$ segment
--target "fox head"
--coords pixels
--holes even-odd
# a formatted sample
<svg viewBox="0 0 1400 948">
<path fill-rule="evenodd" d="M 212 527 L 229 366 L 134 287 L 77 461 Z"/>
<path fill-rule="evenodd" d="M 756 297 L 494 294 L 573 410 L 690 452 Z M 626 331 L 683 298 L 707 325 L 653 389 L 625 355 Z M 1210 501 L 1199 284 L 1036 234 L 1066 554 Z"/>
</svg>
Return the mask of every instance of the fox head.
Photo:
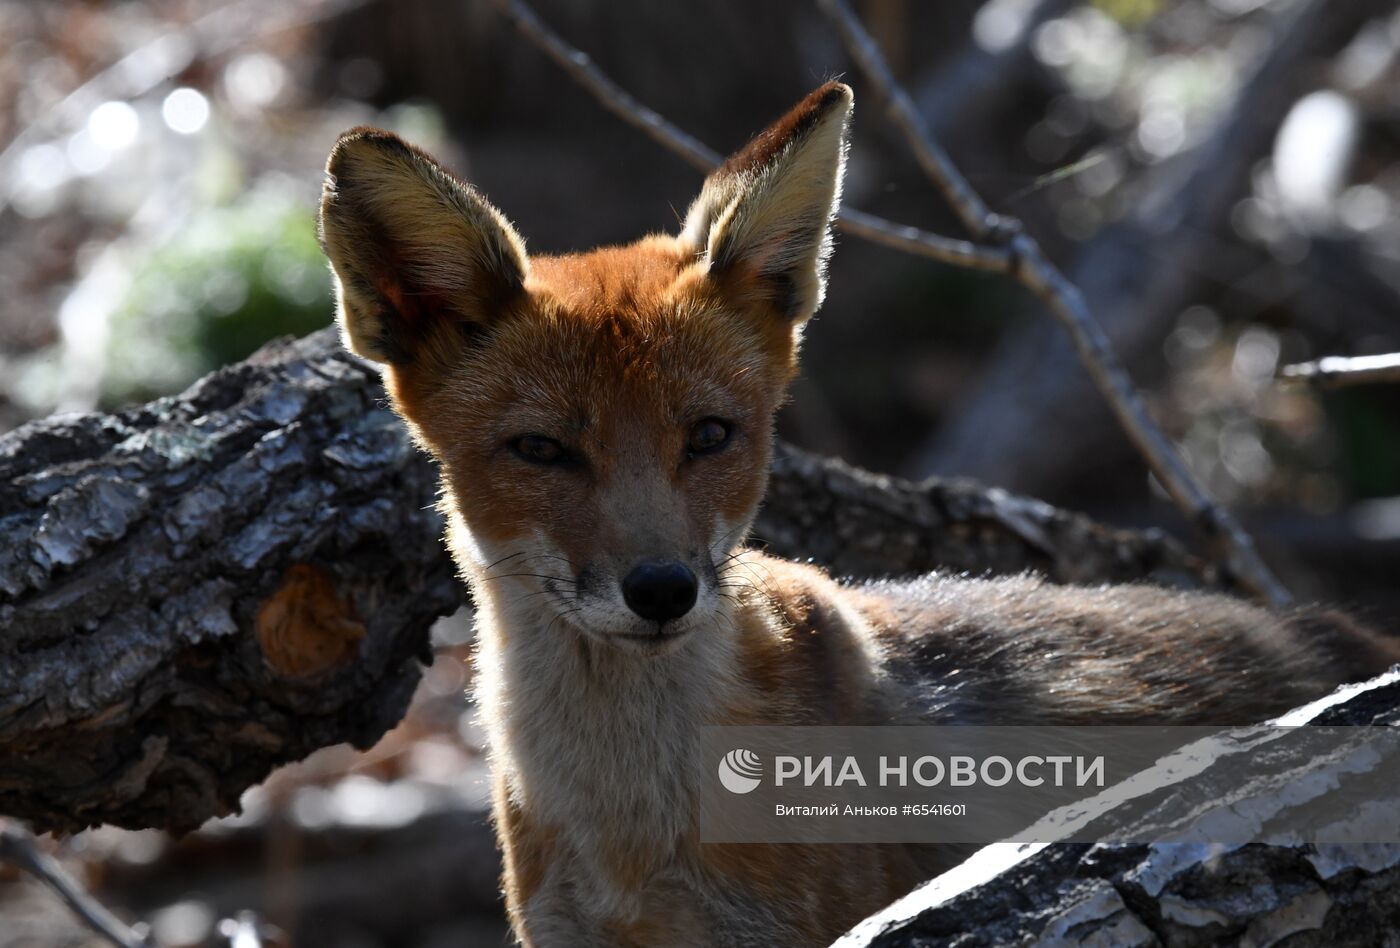
<svg viewBox="0 0 1400 948">
<path fill-rule="evenodd" d="M 347 347 L 382 365 L 387 391 L 418 442 L 438 460 L 455 558 L 477 593 L 528 604 L 548 621 L 534 634 L 582 634 L 617 647 L 648 653 L 664 651 L 727 611 L 739 582 L 727 580 L 730 554 L 742 543 L 765 490 L 774 415 L 795 368 L 801 329 L 823 301 L 832 216 L 840 195 L 852 94 L 846 85 L 830 83 L 817 89 L 712 173 L 688 211 L 681 233 L 577 254 L 532 257 L 507 219 L 480 194 L 419 150 L 387 132 L 360 127 L 341 136 L 330 155 L 320 214 L 320 234 L 335 277 L 339 320 Z"/>
</svg>

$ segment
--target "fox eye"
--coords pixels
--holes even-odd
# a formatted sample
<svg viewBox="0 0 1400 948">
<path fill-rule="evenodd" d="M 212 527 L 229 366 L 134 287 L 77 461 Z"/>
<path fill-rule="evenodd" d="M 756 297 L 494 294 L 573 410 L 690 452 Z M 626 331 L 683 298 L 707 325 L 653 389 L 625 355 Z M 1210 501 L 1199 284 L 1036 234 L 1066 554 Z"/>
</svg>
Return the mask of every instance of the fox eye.
<svg viewBox="0 0 1400 948">
<path fill-rule="evenodd" d="M 515 439 L 509 445 L 513 453 L 525 460 L 538 464 L 551 465 L 565 463 L 573 458 L 557 440 L 536 434 L 528 434 Z"/>
<path fill-rule="evenodd" d="M 687 445 L 688 454 L 692 456 L 716 451 L 727 443 L 731 434 L 731 427 L 728 423 L 716 418 L 707 418 L 694 425 L 690 432 Z"/>
</svg>

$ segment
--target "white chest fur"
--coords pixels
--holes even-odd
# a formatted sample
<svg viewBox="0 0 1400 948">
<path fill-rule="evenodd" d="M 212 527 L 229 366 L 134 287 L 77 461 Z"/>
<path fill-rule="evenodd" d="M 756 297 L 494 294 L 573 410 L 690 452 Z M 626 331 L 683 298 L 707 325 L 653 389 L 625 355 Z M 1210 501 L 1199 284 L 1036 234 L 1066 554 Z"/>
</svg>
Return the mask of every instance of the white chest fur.
<svg viewBox="0 0 1400 948">
<path fill-rule="evenodd" d="M 567 858 L 558 868 L 585 903 L 608 915 L 632 916 L 641 910 L 644 895 L 633 882 L 641 878 L 663 883 L 685 873 L 686 867 L 675 858 L 678 845 L 693 829 L 700 763 L 695 752 L 699 732 L 739 685 L 731 672 L 734 646 L 731 631 L 699 630 L 671 654 L 646 656 L 627 653 L 585 640 L 538 608 L 502 608 L 478 596 L 477 704 L 490 741 L 492 766 L 505 776 L 513 801 L 530 819 L 561 843 Z"/>
</svg>

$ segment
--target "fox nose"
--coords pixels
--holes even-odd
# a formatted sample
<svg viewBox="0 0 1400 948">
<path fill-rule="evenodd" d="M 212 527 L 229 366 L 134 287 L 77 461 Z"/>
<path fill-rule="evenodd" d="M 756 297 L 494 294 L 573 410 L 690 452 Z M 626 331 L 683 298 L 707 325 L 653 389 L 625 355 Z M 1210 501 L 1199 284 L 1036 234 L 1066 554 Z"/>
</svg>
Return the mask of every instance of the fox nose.
<svg viewBox="0 0 1400 948">
<path fill-rule="evenodd" d="M 698 585 L 696 577 L 690 569 L 678 562 L 648 562 L 636 566 L 623 579 L 621 585 L 624 600 L 629 608 L 644 619 L 660 622 L 678 618 L 690 611 L 697 599 Z"/>
</svg>

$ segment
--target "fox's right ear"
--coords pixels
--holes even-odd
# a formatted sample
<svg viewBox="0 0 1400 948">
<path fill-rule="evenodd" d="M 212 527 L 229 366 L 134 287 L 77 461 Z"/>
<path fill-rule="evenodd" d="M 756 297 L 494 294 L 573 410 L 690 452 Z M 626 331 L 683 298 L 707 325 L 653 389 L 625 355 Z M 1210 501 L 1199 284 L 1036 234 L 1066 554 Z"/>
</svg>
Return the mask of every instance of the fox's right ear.
<svg viewBox="0 0 1400 948">
<path fill-rule="evenodd" d="M 502 214 L 471 187 L 457 179 L 426 154 L 390 132 L 361 127 L 342 134 L 329 156 L 319 216 L 319 236 L 335 277 L 339 319 L 347 347 L 370 360 L 394 364 L 411 363 L 423 348 L 460 338 L 461 329 L 486 322 L 522 288 L 529 268 L 523 242 Z"/>
</svg>

